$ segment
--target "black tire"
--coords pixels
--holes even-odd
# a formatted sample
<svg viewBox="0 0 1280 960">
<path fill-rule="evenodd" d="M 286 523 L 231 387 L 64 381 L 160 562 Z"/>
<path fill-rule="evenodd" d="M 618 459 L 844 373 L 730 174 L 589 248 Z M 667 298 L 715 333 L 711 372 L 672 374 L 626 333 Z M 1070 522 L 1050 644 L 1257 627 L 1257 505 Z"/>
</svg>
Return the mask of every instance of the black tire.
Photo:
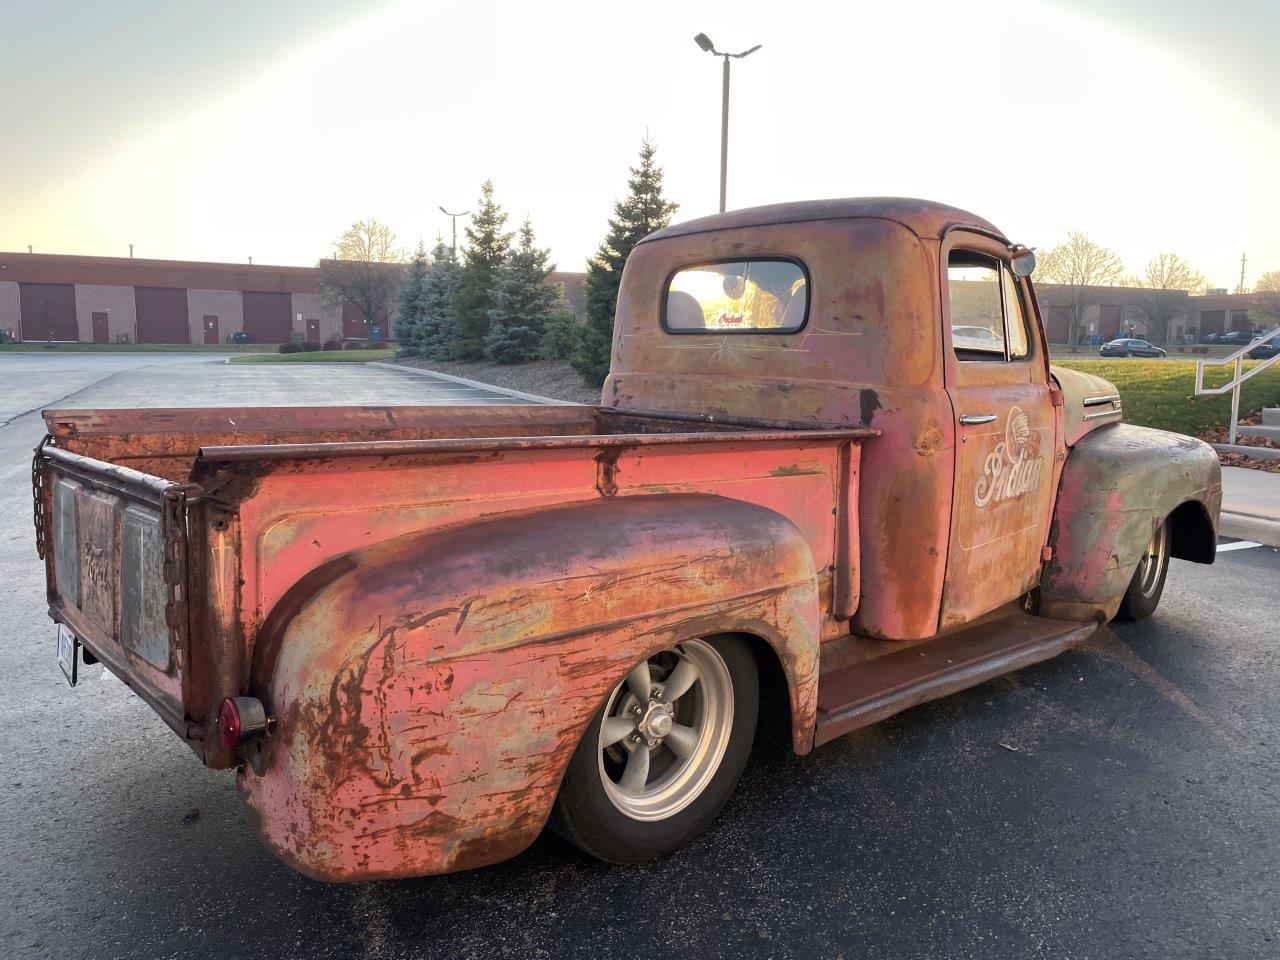
<svg viewBox="0 0 1280 960">
<path fill-rule="evenodd" d="M 1147 618 L 1156 610 L 1162 595 L 1168 571 L 1171 539 L 1168 522 L 1166 519 L 1155 531 L 1131 580 L 1117 613 L 1117 619 L 1125 621 L 1137 621 Z"/>
<path fill-rule="evenodd" d="M 713 649 L 726 667 L 732 691 L 732 719 L 721 759 L 700 789 L 683 808 L 661 819 L 637 819 L 623 811 L 608 795 L 603 780 L 607 775 L 602 757 L 601 732 L 608 711 L 628 681 L 624 680 L 606 701 L 586 729 L 570 761 L 549 823 L 553 830 L 591 856 L 614 864 L 635 864 L 666 855 L 696 838 L 714 822 L 733 792 L 745 766 L 752 745 L 759 709 L 759 679 L 754 655 L 744 640 L 732 636 L 705 637 L 700 643 Z M 656 757 L 665 747 L 657 747 Z"/>
</svg>

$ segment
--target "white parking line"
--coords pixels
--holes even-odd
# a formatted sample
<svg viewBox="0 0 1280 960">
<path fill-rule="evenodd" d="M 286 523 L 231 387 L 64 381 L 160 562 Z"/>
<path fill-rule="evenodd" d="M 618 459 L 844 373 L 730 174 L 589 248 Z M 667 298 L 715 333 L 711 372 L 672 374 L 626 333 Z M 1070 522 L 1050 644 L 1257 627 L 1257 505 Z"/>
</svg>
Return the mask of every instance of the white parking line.
<svg viewBox="0 0 1280 960">
<path fill-rule="evenodd" d="M 1217 553 L 1225 552 L 1262 546 L 1258 543 L 1249 541 L 1238 541 L 1230 543 L 1217 545 Z"/>
</svg>

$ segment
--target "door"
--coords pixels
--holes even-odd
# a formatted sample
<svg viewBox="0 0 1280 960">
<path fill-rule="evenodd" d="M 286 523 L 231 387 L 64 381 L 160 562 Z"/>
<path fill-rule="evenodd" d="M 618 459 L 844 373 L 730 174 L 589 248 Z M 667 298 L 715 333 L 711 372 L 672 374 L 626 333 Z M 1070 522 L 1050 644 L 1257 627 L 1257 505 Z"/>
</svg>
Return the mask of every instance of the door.
<svg viewBox="0 0 1280 960">
<path fill-rule="evenodd" d="M 40 340 L 74 342 L 79 339 L 75 299 L 75 288 L 73 284 L 18 282 L 21 339 L 32 341 Z"/>
<path fill-rule="evenodd" d="M 102 344 L 109 343 L 109 325 L 108 314 L 104 312 L 95 311 L 91 313 L 93 343 Z"/>
<path fill-rule="evenodd" d="M 220 343 L 219 324 L 219 317 L 216 315 L 203 315 L 203 343 L 206 345 L 216 345 Z"/>
<path fill-rule="evenodd" d="M 140 343 L 173 344 L 185 344 L 190 342 L 187 290 L 183 288 L 135 287 L 136 323 L 136 340 Z"/>
<path fill-rule="evenodd" d="M 243 328 L 251 343 L 268 343 L 283 344 L 291 341 L 293 316 L 291 306 L 291 294 L 278 292 L 255 292 L 245 291 L 243 295 Z"/>
<path fill-rule="evenodd" d="M 964 623 L 1023 595 L 1039 582 L 1050 518 L 1058 429 L 1047 373 L 1042 334 L 1034 318 L 1028 287 L 1010 272 L 1006 245 L 984 237 L 956 232 L 943 243 L 942 294 L 946 381 L 956 423 L 956 441 L 951 532 L 940 627 Z"/>
<path fill-rule="evenodd" d="M 319 321 L 317 318 L 306 318 L 306 339 L 308 343 L 321 344 Z"/>
</svg>

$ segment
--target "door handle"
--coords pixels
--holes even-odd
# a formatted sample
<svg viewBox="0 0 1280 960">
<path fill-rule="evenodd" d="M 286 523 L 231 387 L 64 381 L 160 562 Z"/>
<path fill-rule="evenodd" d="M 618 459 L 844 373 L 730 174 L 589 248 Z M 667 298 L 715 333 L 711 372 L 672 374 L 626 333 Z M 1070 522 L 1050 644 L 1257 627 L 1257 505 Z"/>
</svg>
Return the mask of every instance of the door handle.
<svg viewBox="0 0 1280 960">
<path fill-rule="evenodd" d="M 963 415 L 959 417 L 959 422 L 964 425 L 977 425 L 990 423 L 998 419 L 997 414 L 985 414 L 983 415 Z"/>
</svg>

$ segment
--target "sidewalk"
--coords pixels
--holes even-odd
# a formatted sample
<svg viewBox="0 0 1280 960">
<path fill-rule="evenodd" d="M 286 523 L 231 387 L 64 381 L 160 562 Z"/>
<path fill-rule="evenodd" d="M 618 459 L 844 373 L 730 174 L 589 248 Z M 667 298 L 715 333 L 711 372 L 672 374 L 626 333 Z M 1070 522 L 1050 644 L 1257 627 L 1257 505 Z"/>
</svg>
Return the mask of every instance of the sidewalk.
<svg viewBox="0 0 1280 960">
<path fill-rule="evenodd" d="M 1238 467 L 1224 466 L 1222 470 L 1223 496 L 1220 531 L 1223 535 L 1280 547 L 1280 474 Z"/>
</svg>

